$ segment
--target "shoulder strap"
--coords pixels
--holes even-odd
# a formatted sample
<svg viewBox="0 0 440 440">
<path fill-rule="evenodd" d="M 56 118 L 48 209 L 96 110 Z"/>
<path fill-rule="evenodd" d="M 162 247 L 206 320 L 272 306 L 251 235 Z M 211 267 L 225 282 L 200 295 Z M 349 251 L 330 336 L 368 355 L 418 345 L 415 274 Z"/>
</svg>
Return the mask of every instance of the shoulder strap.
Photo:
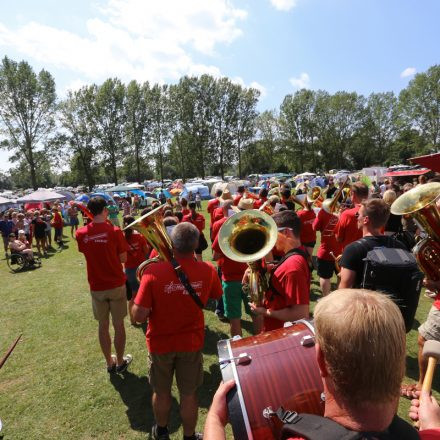
<svg viewBox="0 0 440 440">
<path fill-rule="evenodd" d="M 175 259 L 176 258 L 172 258 L 171 261 L 170 261 L 180 281 L 196 304 L 202 309 L 203 309 L 204 305 L 195 291 L 191 285 L 185 273 L 182 269 L 181 267 Z"/>
<path fill-rule="evenodd" d="M 294 248 L 287 252 L 277 264 L 276 266 L 271 273 L 269 277 L 269 287 L 271 291 L 273 294 L 269 300 L 272 301 L 275 295 L 281 295 L 279 291 L 273 286 L 272 280 L 272 276 L 275 270 L 279 267 L 289 258 L 294 255 L 301 255 L 306 261 L 307 266 L 309 263 L 309 258 L 307 252 L 299 248 Z"/>
<path fill-rule="evenodd" d="M 359 440 L 363 438 L 363 434 L 362 433 L 349 430 L 341 425 L 328 418 L 312 414 L 296 414 L 296 417 L 292 420 L 291 420 L 282 427 L 280 437 L 281 440 L 286 440 L 294 436 L 301 436 L 308 440 Z"/>
</svg>

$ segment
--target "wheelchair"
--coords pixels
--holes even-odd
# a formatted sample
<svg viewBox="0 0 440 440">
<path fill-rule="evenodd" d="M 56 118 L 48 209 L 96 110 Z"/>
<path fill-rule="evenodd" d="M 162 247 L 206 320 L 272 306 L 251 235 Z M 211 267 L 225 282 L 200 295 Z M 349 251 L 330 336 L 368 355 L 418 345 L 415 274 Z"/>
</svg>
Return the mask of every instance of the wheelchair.
<svg viewBox="0 0 440 440">
<path fill-rule="evenodd" d="M 25 255 L 18 253 L 14 252 L 10 254 L 8 252 L 6 255 L 7 264 L 11 271 L 15 273 L 22 271 L 22 270 L 37 267 L 41 267 L 41 261 L 40 257 L 39 257 L 34 254 L 33 260 L 29 260 Z"/>
</svg>

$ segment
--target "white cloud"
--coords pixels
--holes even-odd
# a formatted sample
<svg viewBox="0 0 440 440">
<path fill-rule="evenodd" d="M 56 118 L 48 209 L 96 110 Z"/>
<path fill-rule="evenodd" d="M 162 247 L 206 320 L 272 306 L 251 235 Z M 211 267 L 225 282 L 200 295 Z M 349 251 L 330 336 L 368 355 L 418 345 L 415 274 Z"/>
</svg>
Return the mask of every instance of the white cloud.
<svg viewBox="0 0 440 440">
<path fill-rule="evenodd" d="M 291 9 L 296 6 L 297 1 L 295 0 L 270 0 L 271 4 L 278 10 L 285 11 L 287 11 Z"/>
<path fill-rule="evenodd" d="M 293 87 L 297 89 L 308 88 L 310 87 L 310 78 L 308 74 L 304 72 L 297 77 L 293 77 L 289 79 L 289 81 Z"/>
<path fill-rule="evenodd" d="M 408 76 L 413 76 L 416 72 L 416 68 L 414 67 L 409 67 L 402 71 L 400 75 L 403 78 L 410 77 Z"/>
<path fill-rule="evenodd" d="M 125 81 L 135 79 L 141 81 L 162 82 L 177 79 L 183 75 L 207 73 L 220 75 L 220 71 L 216 66 L 197 63 L 193 58 L 198 53 L 213 56 L 218 45 L 229 44 L 242 34 L 239 23 L 247 17 L 247 12 L 232 6 L 230 2 L 222 0 L 162 0 L 155 2 L 147 2 L 143 0 L 108 0 L 100 8 L 101 16 L 91 18 L 85 23 L 87 31 L 85 36 L 36 22 L 29 22 L 15 30 L 0 22 L 0 47 L 11 48 L 30 58 L 43 63 L 49 71 L 51 66 L 70 71 L 85 80 L 100 81 L 108 77 L 118 77 Z"/>
</svg>

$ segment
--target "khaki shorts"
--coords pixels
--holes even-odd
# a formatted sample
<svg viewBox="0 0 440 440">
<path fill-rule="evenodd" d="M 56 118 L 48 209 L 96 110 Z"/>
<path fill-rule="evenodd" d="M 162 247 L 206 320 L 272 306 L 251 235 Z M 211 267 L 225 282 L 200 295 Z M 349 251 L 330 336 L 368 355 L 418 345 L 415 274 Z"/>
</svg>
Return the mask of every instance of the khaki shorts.
<svg viewBox="0 0 440 440">
<path fill-rule="evenodd" d="M 433 306 L 432 306 L 430 310 L 426 321 L 420 326 L 418 330 L 421 336 L 426 340 L 433 340 L 440 341 L 440 310 Z"/>
<path fill-rule="evenodd" d="M 111 314 L 113 322 L 122 321 L 127 314 L 127 307 L 126 286 L 125 285 L 112 289 L 101 291 L 91 291 L 93 313 L 96 320 L 100 321 L 109 319 L 109 314 Z"/>
<path fill-rule="evenodd" d="M 197 389 L 203 382 L 203 358 L 201 350 L 196 352 L 174 352 L 159 354 L 149 354 L 150 368 L 149 382 L 154 391 L 163 394 L 170 393 L 172 385 L 174 373 L 175 372 L 178 390 L 181 395 L 191 395 L 195 393 Z"/>
</svg>

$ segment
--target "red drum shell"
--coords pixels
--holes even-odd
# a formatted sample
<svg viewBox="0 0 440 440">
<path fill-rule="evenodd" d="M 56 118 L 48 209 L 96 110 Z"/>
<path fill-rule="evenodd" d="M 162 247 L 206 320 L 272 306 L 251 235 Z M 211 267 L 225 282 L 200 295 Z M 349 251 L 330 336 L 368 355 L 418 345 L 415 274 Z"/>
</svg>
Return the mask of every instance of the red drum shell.
<svg viewBox="0 0 440 440">
<path fill-rule="evenodd" d="M 286 409 L 298 412 L 323 415 L 324 403 L 321 398 L 323 386 L 316 360 L 313 323 L 301 319 L 288 327 L 237 340 L 232 339 L 219 341 L 218 346 L 220 364 L 223 380 L 235 379 L 237 386 L 228 395 L 228 406 L 230 420 L 236 440 L 252 440 L 273 439 L 278 437 L 277 428 L 271 420 L 263 416 L 263 409 L 270 407 L 275 411 L 281 406 Z M 221 362 L 244 353 L 252 357 L 249 363 Z"/>
</svg>

